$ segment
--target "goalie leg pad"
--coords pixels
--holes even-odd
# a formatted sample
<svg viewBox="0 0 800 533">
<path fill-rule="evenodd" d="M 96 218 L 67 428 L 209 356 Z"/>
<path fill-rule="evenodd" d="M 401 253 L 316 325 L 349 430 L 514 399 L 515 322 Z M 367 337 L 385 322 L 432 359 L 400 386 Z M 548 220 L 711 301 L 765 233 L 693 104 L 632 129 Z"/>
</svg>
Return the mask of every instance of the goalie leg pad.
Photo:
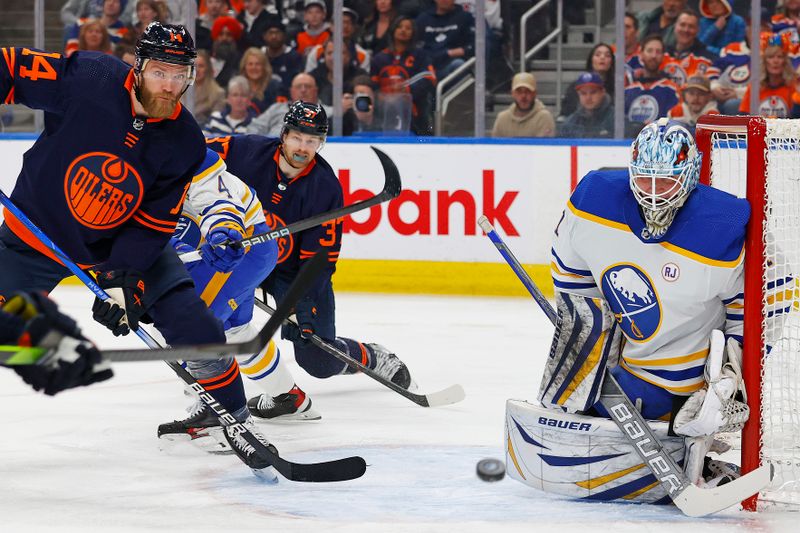
<svg viewBox="0 0 800 533">
<path fill-rule="evenodd" d="M 607 419 L 568 413 L 517 400 L 507 400 L 505 425 L 506 464 L 508 475 L 514 479 L 541 490 L 577 498 L 606 501 L 619 500 L 647 503 L 666 501 L 669 496 L 613 421 Z M 684 438 L 668 436 L 668 422 L 650 421 L 649 425 L 670 455 L 679 463 L 684 457 Z"/>
<path fill-rule="evenodd" d="M 540 387 L 539 399 L 544 404 L 562 407 L 572 412 L 588 410 L 598 399 L 606 368 L 616 365 L 619 354 L 622 335 L 604 300 L 557 292 L 556 297 L 559 318 Z"/>
</svg>

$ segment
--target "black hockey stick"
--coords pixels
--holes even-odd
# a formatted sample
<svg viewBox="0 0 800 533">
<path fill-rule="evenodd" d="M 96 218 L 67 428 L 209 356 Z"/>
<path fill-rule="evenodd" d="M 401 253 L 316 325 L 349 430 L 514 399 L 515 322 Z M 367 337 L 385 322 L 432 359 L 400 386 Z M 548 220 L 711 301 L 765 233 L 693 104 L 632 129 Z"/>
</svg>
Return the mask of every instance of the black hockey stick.
<svg viewBox="0 0 800 533">
<path fill-rule="evenodd" d="M 693 484 L 683 470 L 666 450 L 643 417 L 635 407 L 610 372 L 606 372 L 603 383 L 603 393 L 600 400 L 623 435 L 662 486 L 678 508 L 688 516 L 703 516 L 723 510 L 757 493 L 769 484 L 774 474 L 773 465 L 765 465 L 731 482 L 711 488 L 701 488 Z M 478 223 L 553 324 L 556 325 L 557 315 L 541 291 L 494 229 L 485 216 L 480 216 Z"/>
<path fill-rule="evenodd" d="M 323 213 L 276 228 L 267 232 L 255 235 L 229 244 L 235 247 L 247 247 L 277 239 L 314 227 L 326 222 L 344 217 L 379 204 L 397 197 L 402 189 L 402 184 L 398 169 L 389 156 L 374 146 L 370 146 L 379 159 L 385 175 L 385 182 L 382 191 L 373 197 L 336 209 Z M 202 259 L 198 250 L 178 255 L 184 263 L 196 261 Z"/>
<path fill-rule="evenodd" d="M 293 463 L 281 458 L 268 443 L 264 443 L 218 403 L 192 375 L 176 362 L 166 362 L 176 373 L 199 394 L 201 398 L 221 419 L 230 423 L 224 430 L 227 439 L 238 436 L 244 439 L 250 446 L 244 451 L 245 455 L 239 454 L 237 448 L 232 446 L 241 460 L 253 469 L 260 469 L 272 466 L 286 478 L 295 481 L 316 481 L 320 482 L 349 480 L 362 476 L 366 469 L 366 464 L 362 457 L 350 457 L 324 463 L 306 464 Z M 13 214 L 42 244 L 53 252 L 71 272 L 89 287 L 97 297 L 104 301 L 111 299 L 107 293 L 85 272 L 76 264 L 43 232 L 0 190 L 0 203 Z M 327 258 L 321 253 L 317 253 L 300 271 L 285 295 L 282 313 L 288 308 L 292 308 L 312 283 L 323 267 Z M 133 331 L 151 348 L 160 348 L 159 344 L 145 329 L 140 327 Z M 259 351 L 269 341 L 277 327 L 274 322 L 274 330 L 260 346 Z"/>
<path fill-rule="evenodd" d="M 388 388 L 407 398 L 418 405 L 425 407 L 438 407 L 453 404 L 461 401 L 466 397 L 463 388 L 457 384 L 436 392 L 428 394 L 417 394 L 409 391 L 386 379 L 330 344 L 316 334 L 312 334 L 309 339 L 311 343 L 343 362 L 353 369 L 361 372 Z M 271 315 L 270 320 L 277 316 L 277 311 L 256 297 L 256 306 L 263 310 Z M 296 326 L 295 322 L 285 317 L 282 321 Z"/>
</svg>

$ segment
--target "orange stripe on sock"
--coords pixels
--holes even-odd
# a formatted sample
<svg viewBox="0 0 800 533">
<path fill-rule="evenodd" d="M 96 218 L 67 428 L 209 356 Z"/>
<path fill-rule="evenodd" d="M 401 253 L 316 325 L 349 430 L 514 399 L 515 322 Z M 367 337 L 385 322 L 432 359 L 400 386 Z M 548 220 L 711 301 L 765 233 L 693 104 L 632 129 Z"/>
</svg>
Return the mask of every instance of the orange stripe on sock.
<svg viewBox="0 0 800 533">
<path fill-rule="evenodd" d="M 239 369 L 237 364 L 235 368 L 235 373 L 228 379 L 224 382 L 213 385 L 203 386 L 208 391 L 217 389 L 222 388 L 232 383 L 235 379 L 239 378 Z"/>
<path fill-rule="evenodd" d="M 233 372 L 238 370 L 238 364 L 235 359 L 229 368 L 229 369 L 220 375 L 209 378 L 201 379 L 197 380 L 201 385 L 210 384 L 216 381 L 224 380 Z"/>
<path fill-rule="evenodd" d="M 366 348 L 362 343 L 358 343 L 359 347 L 360 347 L 362 356 L 362 360 L 361 362 L 363 366 L 368 366 L 368 356 Z"/>
</svg>

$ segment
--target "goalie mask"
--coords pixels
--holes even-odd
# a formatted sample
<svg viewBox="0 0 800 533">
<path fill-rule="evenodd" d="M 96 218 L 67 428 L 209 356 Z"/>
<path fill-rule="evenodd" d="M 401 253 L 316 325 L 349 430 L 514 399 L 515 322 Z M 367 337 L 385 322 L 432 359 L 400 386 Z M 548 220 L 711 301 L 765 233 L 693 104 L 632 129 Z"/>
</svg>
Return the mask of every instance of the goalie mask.
<svg viewBox="0 0 800 533">
<path fill-rule="evenodd" d="M 630 187 L 642 211 L 646 225 L 642 233 L 642 238 L 660 238 L 667 232 L 678 211 L 695 188 L 699 179 L 701 156 L 697 149 L 692 135 L 683 125 L 661 119 L 646 126 L 639 134 L 632 145 L 631 161 L 629 167 Z"/>
</svg>

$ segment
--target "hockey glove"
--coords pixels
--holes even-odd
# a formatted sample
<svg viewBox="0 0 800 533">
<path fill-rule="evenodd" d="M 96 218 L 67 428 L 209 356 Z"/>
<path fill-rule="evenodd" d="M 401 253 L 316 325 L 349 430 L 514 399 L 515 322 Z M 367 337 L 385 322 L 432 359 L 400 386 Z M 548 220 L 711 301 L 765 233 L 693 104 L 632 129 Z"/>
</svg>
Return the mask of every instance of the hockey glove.
<svg viewBox="0 0 800 533">
<path fill-rule="evenodd" d="M 228 227 L 218 227 L 209 232 L 206 237 L 206 243 L 200 247 L 200 252 L 201 256 L 205 262 L 217 271 L 226 273 L 231 271 L 240 263 L 244 256 L 245 251 L 243 247 L 239 246 L 232 246 L 231 243 L 241 241 L 243 237 L 239 231 Z"/>
<path fill-rule="evenodd" d="M 116 270 L 97 274 L 97 284 L 106 291 L 111 299 L 105 302 L 96 297 L 92 308 L 94 320 L 106 326 L 115 336 L 126 335 L 133 329 L 138 329 L 139 322 L 146 310 L 143 302 L 145 287 L 141 274 L 134 270 L 129 271 Z"/>
<path fill-rule="evenodd" d="M 112 378 L 113 373 L 108 363 L 101 360 L 100 354 L 93 344 L 83 337 L 74 320 L 58 311 L 57 306 L 42 293 L 25 294 L 21 293 L 12 297 L 3 307 L 3 311 L 20 317 L 26 321 L 24 329 L 17 343 L 23 346 L 32 346 L 44 348 L 48 350 L 34 365 L 15 366 L 14 370 L 27 383 L 37 391 L 41 391 L 50 396 L 67 389 L 87 385 Z"/>
<path fill-rule="evenodd" d="M 295 307 L 295 313 L 294 317 L 296 324 L 291 323 L 282 326 L 282 338 L 294 342 L 307 343 L 310 338 L 315 332 L 315 323 L 317 316 L 317 311 L 313 300 L 309 298 L 305 298 L 299 301 Z"/>
</svg>

